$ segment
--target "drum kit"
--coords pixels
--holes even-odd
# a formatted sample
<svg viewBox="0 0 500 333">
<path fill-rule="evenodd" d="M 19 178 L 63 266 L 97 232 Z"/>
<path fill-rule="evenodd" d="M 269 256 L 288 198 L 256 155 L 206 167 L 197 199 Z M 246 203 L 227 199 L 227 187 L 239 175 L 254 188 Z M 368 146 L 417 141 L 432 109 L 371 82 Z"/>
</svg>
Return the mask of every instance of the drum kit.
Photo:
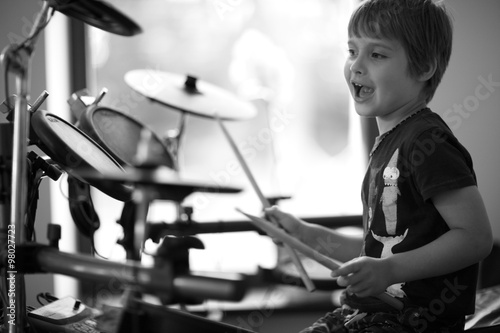
<svg viewBox="0 0 500 333">
<path fill-rule="evenodd" d="M 7 70 L 16 76 L 16 96 L 7 100 L 0 111 L 0 168 L 0 193 L 1 233 L 7 235 L 9 247 L 1 249 L 3 286 L 7 274 L 14 274 L 17 291 L 10 302 L 15 305 L 15 317 L 8 327 L 9 333 L 28 331 L 29 324 L 25 313 L 24 274 L 51 273 L 67 275 L 84 280 L 100 282 L 113 278 L 128 290 L 133 290 L 135 295 L 145 293 L 158 294 L 164 305 L 213 299 L 237 301 L 242 300 L 248 284 L 243 275 L 215 277 L 190 274 L 188 257 L 189 248 L 203 248 L 203 244 L 196 238 L 187 235 L 206 232 L 222 232 L 258 230 L 249 223 L 206 224 L 206 229 L 200 224 L 191 221 L 192 230 L 177 230 L 172 226 L 170 235 L 165 226 L 147 223 L 149 205 L 155 200 L 168 200 L 179 204 L 179 216 L 183 212 L 180 203 L 193 192 L 238 193 L 243 189 L 229 186 L 219 186 L 203 180 L 182 177 L 177 160 L 187 114 L 217 120 L 231 141 L 221 122 L 227 120 L 240 121 L 256 116 L 256 108 L 223 89 L 190 75 L 182 75 L 153 70 L 130 70 L 124 77 L 126 83 L 133 89 L 155 103 L 169 107 L 181 113 L 181 123 L 173 135 L 162 139 L 137 119 L 122 112 L 98 105 L 107 91 L 96 97 L 84 96 L 85 92 L 74 93 L 68 100 L 77 122 L 72 123 L 55 114 L 39 109 L 48 95 L 45 91 L 32 105 L 28 105 L 30 60 L 38 35 L 49 22 L 53 12 L 57 11 L 108 32 L 125 36 L 131 36 L 141 32 L 140 26 L 103 1 L 45 0 L 29 37 L 23 44 L 6 46 L 2 54 L 2 62 Z M 120 221 L 124 235 L 120 242 L 127 254 L 127 260 L 122 263 L 107 261 L 84 255 L 60 252 L 57 245 L 59 235 L 58 226 L 50 225 L 50 245 L 43 245 L 31 241 L 36 206 L 37 186 L 43 176 L 56 180 L 64 172 L 68 174 L 69 194 L 88 198 L 90 185 L 124 204 Z M 182 322 L 178 330 L 172 330 L 172 322 L 169 331 L 184 332 L 203 325 L 205 332 L 233 332 L 246 330 L 219 323 L 211 323 L 204 319 L 171 313 L 136 300 L 143 311 L 151 311 L 159 321 L 169 320 Z M 89 236 L 99 227 L 99 221 L 90 201 L 83 200 L 80 204 L 72 202 L 71 212 L 79 230 Z M 141 265 L 141 253 L 148 238 L 160 243 L 152 268 Z M 40 148 L 49 158 L 43 158 L 27 150 L 30 145 Z M 183 236 L 171 236 L 177 231 Z M 6 309 L 3 318 L 9 318 Z"/>
</svg>

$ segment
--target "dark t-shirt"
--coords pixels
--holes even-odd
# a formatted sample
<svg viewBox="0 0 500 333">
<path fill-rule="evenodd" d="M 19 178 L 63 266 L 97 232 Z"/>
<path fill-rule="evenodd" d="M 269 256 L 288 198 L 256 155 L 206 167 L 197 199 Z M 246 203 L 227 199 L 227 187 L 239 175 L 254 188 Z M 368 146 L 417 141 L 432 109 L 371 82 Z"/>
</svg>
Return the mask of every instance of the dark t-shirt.
<svg viewBox="0 0 500 333">
<path fill-rule="evenodd" d="M 440 116 L 427 109 L 425 109 L 404 121 L 385 137 L 377 138 L 363 184 L 362 194 L 365 235 L 363 254 L 372 257 L 384 257 L 422 247 L 448 231 L 448 226 L 435 207 L 430 199 L 439 193 L 477 184 L 470 154 L 458 141 Z M 405 297 L 411 302 L 427 310 L 427 321 L 459 318 L 474 311 L 477 276 L 477 265 L 473 265 L 462 270 L 441 276 L 408 282 L 389 287 L 387 292 L 398 297 Z"/>
</svg>

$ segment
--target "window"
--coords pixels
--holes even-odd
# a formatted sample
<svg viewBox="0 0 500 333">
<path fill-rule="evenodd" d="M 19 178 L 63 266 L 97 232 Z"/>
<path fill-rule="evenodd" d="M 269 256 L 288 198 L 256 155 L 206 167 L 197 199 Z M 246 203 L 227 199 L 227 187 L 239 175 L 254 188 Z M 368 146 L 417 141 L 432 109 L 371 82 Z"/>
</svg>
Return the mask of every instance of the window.
<svg viewBox="0 0 500 333">
<path fill-rule="evenodd" d="M 180 112 L 150 101 L 131 89 L 124 81 L 124 75 L 130 70 L 147 69 L 191 75 L 220 87 L 253 104 L 257 110 L 257 116 L 250 120 L 226 122 L 226 126 L 245 155 L 248 164 L 265 195 L 292 197 L 279 203 L 283 209 L 302 217 L 352 215 L 362 214 L 359 194 L 365 163 L 358 116 L 353 113 L 343 74 L 343 65 L 346 54 L 347 24 L 352 8 L 351 0 L 258 0 L 232 1 L 226 0 L 154 1 L 114 0 L 109 2 L 140 25 L 144 33 L 133 37 L 123 37 L 88 27 L 89 57 L 89 90 L 95 95 L 105 86 L 109 92 L 100 104 L 134 116 L 161 137 L 179 125 Z M 181 173 L 222 185 L 240 186 L 244 189 L 239 195 L 196 193 L 187 198 L 184 204 L 194 207 L 193 219 L 198 222 L 246 220 L 234 208 L 239 207 L 253 214 L 259 214 L 261 205 L 216 121 L 189 114 L 178 157 Z M 271 267 L 276 264 L 276 247 L 270 240 L 253 232 L 200 235 L 206 246 L 205 251 L 191 251 L 192 269 L 249 272 L 260 266 Z M 116 246 L 109 236 L 120 232 L 114 222 L 120 215 L 120 203 L 101 195 L 94 202 L 103 222 L 96 239 L 97 249 L 106 257 L 116 253 Z M 151 207 L 150 220 L 172 222 L 176 217 L 174 206 L 168 202 L 155 202 Z"/>
</svg>

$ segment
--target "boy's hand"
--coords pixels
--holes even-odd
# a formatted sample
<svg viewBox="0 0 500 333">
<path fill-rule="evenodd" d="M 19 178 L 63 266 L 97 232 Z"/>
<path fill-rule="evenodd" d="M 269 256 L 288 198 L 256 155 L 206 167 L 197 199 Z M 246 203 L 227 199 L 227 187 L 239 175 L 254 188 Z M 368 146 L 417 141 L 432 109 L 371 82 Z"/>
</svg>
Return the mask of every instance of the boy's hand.
<svg viewBox="0 0 500 333">
<path fill-rule="evenodd" d="M 302 223 L 299 219 L 292 215 L 284 212 L 280 210 L 277 206 L 273 206 L 264 210 L 266 218 L 270 220 L 278 223 L 280 227 L 281 227 L 285 230 L 291 235 L 295 237 L 298 237 L 300 233 L 299 231 L 301 223 Z"/>
<path fill-rule="evenodd" d="M 344 263 L 341 267 L 331 273 L 331 277 L 337 277 L 338 286 L 347 287 L 347 291 L 355 294 L 359 297 L 375 296 L 384 292 L 392 283 L 390 279 L 390 270 L 385 260 L 378 258 L 374 258 L 363 256 Z"/>
</svg>

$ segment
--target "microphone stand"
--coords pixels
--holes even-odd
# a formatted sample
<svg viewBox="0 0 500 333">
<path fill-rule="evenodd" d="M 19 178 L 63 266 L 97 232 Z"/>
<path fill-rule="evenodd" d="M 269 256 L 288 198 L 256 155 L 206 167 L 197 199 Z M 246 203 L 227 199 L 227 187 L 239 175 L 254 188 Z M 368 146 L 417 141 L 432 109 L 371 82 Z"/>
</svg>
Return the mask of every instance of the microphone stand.
<svg viewBox="0 0 500 333">
<path fill-rule="evenodd" d="M 44 1 L 41 10 L 36 19 L 29 36 L 21 45 L 12 44 L 6 47 L 2 53 L 1 60 L 7 69 L 5 75 L 11 70 L 16 77 L 16 98 L 14 111 L 13 130 L 12 159 L 10 217 L 8 221 L 2 221 L 1 228 L 9 231 L 9 236 L 14 234 L 15 245 L 19 246 L 26 242 L 26 232 L 24 224 L 27 211 L 27 153 L 29 126 L 30 118 L 28 114 L 29 81 L 30 75 L 31 58 L 38 35 L 48 23 L 50 6 L 48 2 Z M 9 277 L 9 292 L 11 288 L 11 281 L 15 281 L 14 286 L 15 290 L 13 300 L 9 299 L 9 307 L 14 303 L 15 310 L 7 309 L 7 303 L 4 307 L 4 319 L 8 326 L 8 333 L 21 333 L 27 331 L 25 288 L 24 274 L 17 274 L 15 260 L 6 265 L 6 273 Z"/>
</svg>

